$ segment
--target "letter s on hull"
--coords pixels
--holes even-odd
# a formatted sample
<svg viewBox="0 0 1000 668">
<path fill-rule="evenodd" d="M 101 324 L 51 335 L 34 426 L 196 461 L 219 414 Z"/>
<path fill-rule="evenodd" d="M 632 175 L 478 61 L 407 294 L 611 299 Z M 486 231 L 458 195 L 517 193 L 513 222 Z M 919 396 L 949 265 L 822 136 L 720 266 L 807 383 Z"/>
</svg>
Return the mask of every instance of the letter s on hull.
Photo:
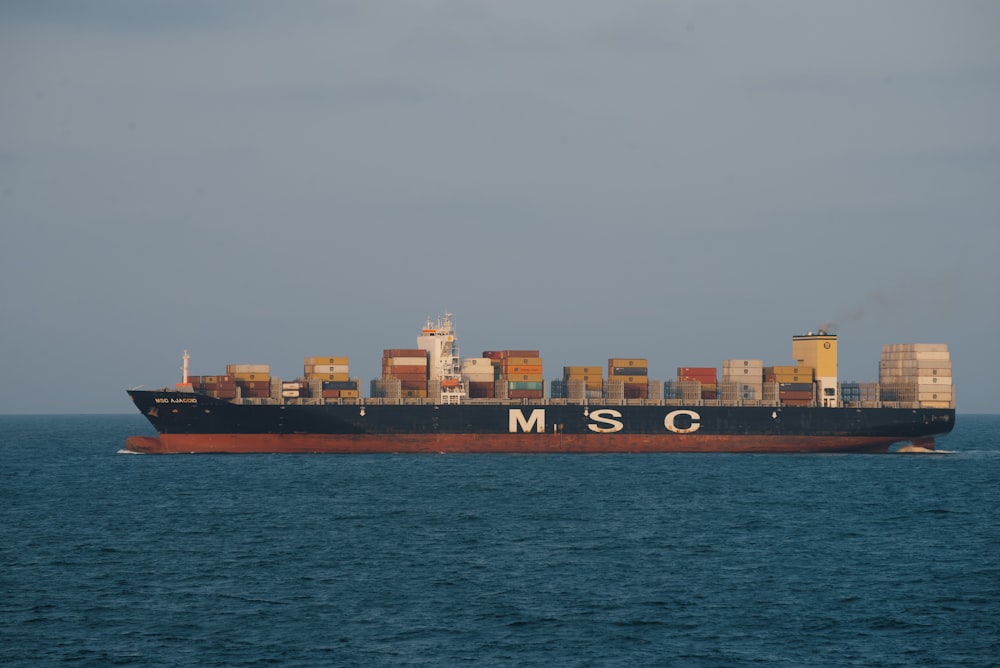
<svg viewBox="0 0 1000 668">
<path fill-rule="evenodd" d="M 683 434 L 696 432 L 700 427 L 700 416 L 697 412 L 690 410 L 676 410 L 667 414 L 664 420 L 664 424 L 666 429 L 674 433 Z M 678 416 L 687 416 L 690 420 L 690 426 L 683 428 L 676 425 L 675 421 Z"/>
<path fill-rule="evenodd" d="M 589 430 L 599 433 L 613 433 L 623 430 L 623 424 L 620 420 L 616 419 L 621 417 L 621 412 L 613 409 L 599 409 L 589 413 L 590 419 L 603 425 L 591 423 L 587 425 Z"/>
</svg>

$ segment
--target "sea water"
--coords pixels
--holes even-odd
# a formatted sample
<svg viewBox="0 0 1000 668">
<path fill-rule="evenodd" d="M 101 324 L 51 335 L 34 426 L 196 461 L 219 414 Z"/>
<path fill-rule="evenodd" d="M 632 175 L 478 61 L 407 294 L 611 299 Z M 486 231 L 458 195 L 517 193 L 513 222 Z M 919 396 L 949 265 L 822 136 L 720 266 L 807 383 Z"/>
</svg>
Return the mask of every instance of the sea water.
<svg viewBox="0 0 1000 668">
<path fill-rule="evenodd" d="M 956 432 L 938 441 L 949 455 L 245 455 L 151 456 L 118 454 L 127 435 L 152 431 L 139 416 L 0 416 L 0 665 L 301 666 L 363 665 L 772 666 L 998 666 L 1000 652 L 1000 416 L 959 415 Z"/>
</svg>

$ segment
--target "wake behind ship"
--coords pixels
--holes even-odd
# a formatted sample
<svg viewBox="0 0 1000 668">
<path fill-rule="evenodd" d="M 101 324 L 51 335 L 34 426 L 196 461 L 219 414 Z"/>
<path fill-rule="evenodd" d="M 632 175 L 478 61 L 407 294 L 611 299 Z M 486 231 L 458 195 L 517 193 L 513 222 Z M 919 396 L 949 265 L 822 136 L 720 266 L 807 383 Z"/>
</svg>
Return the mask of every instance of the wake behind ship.
<svg viewBox="0 0 1000 668">
<path fill-rule="evenodd" d="M 360 380 L 349 375 L 349 357 L 305 357 L 302 376 L 291 381 L 273 377 L 267 364 L 229 364 L 224 375 L 190 376 L 189 357 L 185 351 L 182 381 L 173 388 L 128 391 L 131 399 L 156 430 L 158 437 L 132 436 L 125 442 L 128 451 L 148 453 L 377 453 L 816 452 L 885 452 L 900 444 L 933 450 L 935 437 L 953 430 L 955 415 L 950 355 L 945 344 L 894 344 L 883 347 L 878 383 L 841 383 L 837 377 L 837 336 L 822 331 L 792 337 L 793 364 L 765 366 L 763 360 L 727 359 L 718 367 L 678 367 L 676 377 L 666 382 L 650 378 L 645 358 L 609 358 L 606 365 L 569 366 L 546 388 L 540 350 L 485 350 L 481 357 L 461 358 L 450 314 L 422 328 L 415 347 L 383 350 L 381 376 L 371 382 L 369 396 L 362 396 Z"/>
</svg>

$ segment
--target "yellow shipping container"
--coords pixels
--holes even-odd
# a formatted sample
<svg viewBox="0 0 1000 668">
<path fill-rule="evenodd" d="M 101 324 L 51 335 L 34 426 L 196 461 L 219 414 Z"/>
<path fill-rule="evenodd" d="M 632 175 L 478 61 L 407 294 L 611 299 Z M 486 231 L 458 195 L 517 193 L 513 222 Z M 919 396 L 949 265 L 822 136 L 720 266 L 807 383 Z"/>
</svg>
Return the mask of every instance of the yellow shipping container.
<svg viewBox="0 0 1000 668">
<path fill-rule="evenodd" d="M 812 375 L 779 374 L 768 375 L 769 380 L 780 383 L 812 383 L 813 381 Z"/>
<path fill-rule="evenodd" d="M 811 379 L 814 374 L 814 370 L 812 367 L 804 366 L 772 366 L 764 368 L 764 373 L 770 375 L 770 374 L 779 375 L 790 375 L 807 376 Z"/>
<path fill-rule="evenodd" d="M 229 374 L 237 381 L 270 381 L 270 373 L 265 373 L 240 372 Z"/>
<path fill-rule="evenodd" d="M 646 359 L 642 358 L 610 358 L 608 364 L 609 368 L 620 367 L 648 367 L 648 363 Z"/>
<path fill-rule="evenodd" d="M 603 374 L 603 367 L 597 366 L 565 366 L 563 369 L 564 377 L 574 377 L 584 375 L 598 375 Z"/>
<path fill-rule="evenodd" d="M 359 398 L 359 390 L 340 390 L 340 398 Z"/>
<path fill-rule="evenodd" d="M 503 378 L 505 380 L 515 382 L 536 382 L 543 381 L 543 374 L 539 373 L 537 374 L 524 374 L 508 375 Z"/>
<path fill-rule="evenodd" d="M 349 365 L 349 357 L 305 357 L 303 364 L 306 365 Z"/>
</svg>

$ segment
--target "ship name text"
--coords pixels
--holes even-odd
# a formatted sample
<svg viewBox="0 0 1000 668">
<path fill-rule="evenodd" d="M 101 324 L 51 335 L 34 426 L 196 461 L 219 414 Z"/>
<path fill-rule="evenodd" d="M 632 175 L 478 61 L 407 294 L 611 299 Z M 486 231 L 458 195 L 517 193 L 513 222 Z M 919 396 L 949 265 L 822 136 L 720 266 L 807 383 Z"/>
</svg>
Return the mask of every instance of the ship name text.
<svg viewBox="0 0 1000 668">
<path fill-rule="evenodd" d="M 154 401 L 158 404 L 197 404 L 198 402 L 197 397 L 155 397 Z"/>
<path fill-rule="evenodd" d="M 588 423 L 586 428 L 596 433 L 613 433 L 623 431 L 625 427 L 622 411 L 610 408 L 602 408 L 591 411 L 587 414 Z M 509 432 L 513 433 L 526 432 L 546 433 L 545 409 L 534 409 L 526 416 L 521 409 L 509 409 Z M 666 414 L 663 421 L 664 428 L 672 433 L 686 434 L 698 431 L 701 426 L 701 418 L 697 411 L 683 409 L 672 411 Z"/>
</svg>

